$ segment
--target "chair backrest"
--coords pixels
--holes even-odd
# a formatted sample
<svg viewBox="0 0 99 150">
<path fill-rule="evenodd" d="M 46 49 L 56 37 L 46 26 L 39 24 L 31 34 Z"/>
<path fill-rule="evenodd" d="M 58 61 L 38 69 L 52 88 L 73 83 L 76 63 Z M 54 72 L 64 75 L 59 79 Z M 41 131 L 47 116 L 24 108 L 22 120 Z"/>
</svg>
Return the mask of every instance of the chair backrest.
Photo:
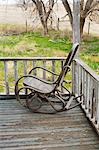
<svg viewBox="0 0 99 150">
<path fill-rule="evenodd" d="M 79 43 L 75 43 L 72 48 L 72 49 L 69 53 L 67 57 L 65 62 L 64 63 L 63 67 L 57 80 L 57 85 L 59 85 L 63 82 L 64 78 L 66 75 L 69 69 L 69 67 L 71 64 L 73 60 L 75 55 L 76 55 L 79 45 Z"/>
</svg>

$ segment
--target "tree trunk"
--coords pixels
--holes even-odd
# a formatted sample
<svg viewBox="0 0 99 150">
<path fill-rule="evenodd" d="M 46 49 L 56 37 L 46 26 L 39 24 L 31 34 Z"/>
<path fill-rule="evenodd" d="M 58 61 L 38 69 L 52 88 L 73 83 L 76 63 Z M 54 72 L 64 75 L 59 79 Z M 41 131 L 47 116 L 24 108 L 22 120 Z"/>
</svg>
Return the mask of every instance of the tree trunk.
<svg viewBox="0 0 99 150">
<path fill-rule="evenodd" d="M 44 35 L 47 35 L 48 34 L 48 30 L 47 21 L 43 21 L 45 22 L 42 24 L 44 32 Z"/>
<path fill-rule="evenodd" d="M 44 33 L 44 35 L 47 35 L 48 33 L 48 28 L 47 23 L 52 10 L 54 5 L 54 0 L 49 0 L 48 3 L 49 1 L 48 5 L 49 3 L 48 8 L 46 5 L 43 0 L 32 0 L 32 1 L 35 5 L 37 9 L 40 19 L 41 23 L 43 27 Z"/>
<path fill-rule="evenodd" d="M 69 18 L 72 29 L 73 27 L 73 18 L 72 11 L 68 2 L 68 0 L 62 0 L 62 2 L 66 11 L 67 11 Z"/>
<path fill-rule="evenodd" d="M 81 17 L 80 20 L 80 32 L 82 38 L 84 26 L 85 22 L 85 18 Z"/>
</svg>

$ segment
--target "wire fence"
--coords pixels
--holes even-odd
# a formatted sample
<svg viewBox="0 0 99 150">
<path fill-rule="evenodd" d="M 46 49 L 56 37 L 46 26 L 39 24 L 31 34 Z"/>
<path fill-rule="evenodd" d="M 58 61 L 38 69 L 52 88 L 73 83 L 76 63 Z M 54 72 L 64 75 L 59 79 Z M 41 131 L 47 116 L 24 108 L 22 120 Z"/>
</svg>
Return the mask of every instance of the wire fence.
<svg viewBox="0 0 99 150">
<path fill-rule="evenodd" d="M 34 29 L 40 28 L 42 27 L 39 18 L 38 13 L 36 11 L 34 12 L 32 7 L 30 7 L 25 11 L 21 8 L 23 7 L 19 7 L 16 5 L 0 5 L 0 35 L 18 34 L 21 32 L 26 32 L 32 30 L 36 30 Z M 62 5 L 54 7 L 54 9 L 49 19 L 48 24 L 49 28 L 59 30 L 63 30 L 65 29 L 72 30 L 71 27 L 68 16 L 66 13 L 65 9 L 62 8 L 65 8 Z M 95 16 L 93 16 L 94 18 L 94 22 L 87 19 L 84 30 L 84 32 L 89 33 L 87 34 L 95 33 L 99 35 L 99 30 L 98 25 L 99 25 L 96 21 L 95 23 Z"/>
</svg>

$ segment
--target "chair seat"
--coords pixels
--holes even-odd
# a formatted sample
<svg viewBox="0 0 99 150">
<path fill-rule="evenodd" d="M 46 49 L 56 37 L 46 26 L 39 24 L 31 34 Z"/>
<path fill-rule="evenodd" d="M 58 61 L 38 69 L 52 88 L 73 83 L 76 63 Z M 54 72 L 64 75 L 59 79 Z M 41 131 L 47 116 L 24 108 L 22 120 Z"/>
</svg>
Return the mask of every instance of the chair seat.
<svg viewBox="0 0 99 150">
<path fill-rule="evenodd" d="M 35 91 L 42 93 L 46 93 L 44 94 L 52 92 L 54 89 L 56 85 L 57 84 L 51 84 L 45 83 L 42 81 L 35 78 L 30 77 L 26 77 L 23 84 L 30 87 Z"/>
</svg>

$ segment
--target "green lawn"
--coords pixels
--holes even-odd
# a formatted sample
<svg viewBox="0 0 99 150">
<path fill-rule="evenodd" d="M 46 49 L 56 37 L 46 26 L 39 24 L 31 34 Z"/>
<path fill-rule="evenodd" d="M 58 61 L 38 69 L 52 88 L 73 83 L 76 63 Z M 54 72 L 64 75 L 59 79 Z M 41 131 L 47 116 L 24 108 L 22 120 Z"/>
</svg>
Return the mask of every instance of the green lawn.
<svg viewBox="0 0 99 150">
<path fill-rule="evenodd" d="M 62 32 L 51 31 L 49 35 L 49 36 L 44 37 L 40 32 L 31 33 L 33 32 L 28 33 L 24 33 L 19 35 L 0 37 L 0 57 L 39 57 L 43 56 L 48 57 L 62 57 L 67 56 L 69 51 L 71 50 L 72 44 L 70 36 L 64 36 L 67 35 L 66 33 Z M 80 55 L 81 59 L 82 59 L 93 69 L 99 74 L 99 38 L 95 37 L 85 37 L 83 41 L 81 42 Z M 0 85 L 2 85 L 4 84 L 4 71 L 3 73 L 4 67 L 4 65 L 1 61 L 0 63 L 0 76 L 1 82 L 0 80 Z M 10 69 L 10 73 L 9 80 L 11 84 L 10 86 L 14 88 L 14 77 L 13 79 L 14 74 L 13 70 Z M 60 67 L 60 65 L 58 62 L 56 65 L 56 72 L 58 72 Z M 71 74 L 67 74 L 69 75 L 65 78 L 68 80 L 72 79 L 71 78 Z M 23 66 L 19 66 L 20 73 L 20 75 L 22 71 L 22 75 L 23 74 L 22 70 Z M 4 91 L 3 90 L 3 87 L 1 86 L 0 88 L 0 92 Z M 69 84 L 68 88 L 72 87 Z M 46 66 L 49 67 L 51 66 Z"/>
<path fill-rule="evenodd" d="M 0 37 L 0 56 L 3 57 L 38 57 L 45 56 L 52 57 L 56 56 L 58 57 L 67 56 L 67 55 L 71 48 L 72 44 L 71 40 L 69 40 L 69 38 L 60 32 L 53 31 L 53 32 L 51 31 L 49 36 L 45 37 L 39 32 L 31 33 L 24 33 L 16 36 L 12 36 Z M 97 72 L 99 73 L 99 38 L 95 37 L 86 37 L 82 42 L 81 46 L 80 57 L 93 69 Z"/>
<path fill-rule="evenodd" d="M 87 40 L 86 37 L 82 43 L 81 48 L 81 58 L 93 69 L 99 74 L 99 38 L 97 37 L 87 37 Z"/>
</svg>

